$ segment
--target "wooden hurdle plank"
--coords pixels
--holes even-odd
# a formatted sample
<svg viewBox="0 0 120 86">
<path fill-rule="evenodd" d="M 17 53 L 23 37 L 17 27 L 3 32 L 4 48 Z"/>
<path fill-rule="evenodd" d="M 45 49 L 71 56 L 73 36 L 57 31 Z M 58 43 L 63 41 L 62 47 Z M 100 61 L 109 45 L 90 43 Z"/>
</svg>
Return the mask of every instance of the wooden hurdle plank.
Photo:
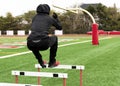
<svg viewBox="0 0 120 86">
<path fill-rule="evenodd" d="M 39 77 L 37 76 L 44 77 L 50 77 L 63 78 L 67 78 L 67 74 L 65 73 L 55 73 L 41 72 L 36 72 L 22 71 L 12 71 L 12 75 L 16 75 L 21 76 L 19 75 L 28 76 L 34 76 Z"/>
<path fill-rule="evenodd" d="M 83 70 L 85 69 L 85 67 L 81 65 L 59 65 L 55 67 L 52 68 L 57 69 L 70 69 Z M 41 64 L 35 64 L 35 68 L 43 68 L 39 65 Z M 46 68 L 49 68 L 48 65 L 49 64 L 46 64 Z"/>
<path fill-rule="evenodd" d="M 85 66 L 81 65 L 59 65 L 55 67 L 51 67 L 54 69 L 69 69 L 80 70 L 80 86 L 84 86 L 82 85 L 83 81 L 82 76 L 83 73 L 82 72 L 85 68 Z M 38 72 L 40 72 L 40 68 L 43 68 L 39 65 L 41 64 L 35 64 L 35 68 L 38 68 Z M 49 68 L 48 65 L 49 64 L 46 64 L 46 68 Z M 40 77 L 38 77 L 38 82 L 40 79 Z"/>
<path fill-rule="evenodd" d="M 18 83 L 18 76 L 29 76 L 41 77 L 45 77 L 58 78 L 63 78 L 63 86 L 66 86 L 66 78 L 68 78 L 68 77 L 67 73 L 56 73 L 42 72 L 36 72 L 22 71 L 18 71 L 14 70 L 13 72 L 12 70 L 12 75 L 13 75 L 17 76 L 16 79 L 17 81 L 16 82 Z M 37 82 L 39 83 L 41 82 Z M 38 85 L 39 85 L 40 84 L 38 84 Z"/>
<path fill-rule="evenodd" d="M 10 83 L 0 83 L 0 86 L 43 86 L 41 85 L 36 85 L 26 84 L 22 84 Z"/>
</svg>

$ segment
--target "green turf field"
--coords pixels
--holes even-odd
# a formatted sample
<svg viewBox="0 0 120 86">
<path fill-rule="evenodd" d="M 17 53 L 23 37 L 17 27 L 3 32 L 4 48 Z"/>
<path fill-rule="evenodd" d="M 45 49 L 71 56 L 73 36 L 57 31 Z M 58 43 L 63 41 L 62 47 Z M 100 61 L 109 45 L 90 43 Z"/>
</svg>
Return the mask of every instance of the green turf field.
<svg viewBox="0 0 120 86">
<path fill-rule="evenodd" d="M 120 37 L 118 36 L 101 36 L 100 39 L 102 39 L 98 42 L 101 43 L 97 46 L 93 46 L 91 43 L 91 36 L 86 36 L 82 35 L 84 36 L 69 36 L 59 37 L 59 46 L 57 56 L 57 60 L 59 60 L 61 64 L 76 65 L 83 65 L 85 66 L 85 70 L 83 72 L 83 86 L 119 86 L 120 84 Z M 0 48 L 0 82 L 7 82 L 14 83 L 15 81 L 15 77 L 11 75 L 11 71 L 13 70 L 30 71 L 36 71 L 38 70 L 34 68 L 34 64 L 38 63 L 37 62 L 32 53 L 18 55 L 14 55 L 18 53 L 28 52 L 28 49 L 27 49 L 25 44 L 21 44 L 21 43 L 25 43 L 26 39 L 26 37 L 0 37 L 0 45 L 10 45 L 20 46 L 20 48 L 14 49 L 6 49 Z M 50 69 L 43 69 L 40 71 L 45 72 L 57 72 L 68 73 L 67 86 L 79 86 L 79 71 L 77 70 L 66 70 L 54 69 L 56 70 Z M 41 84 L 44 86 L 62 86 L 62 81 L 61 79 L 53 78 L 41 78 Z M 31 77 L 19 76 L 19 83 L 33 84 L 37 84 L 37 77 Z M 42 52 L 41 52 L 43 56 L 44 60 L 48 61 L 49 54 L 49 50 L 46 51 Z M 72 45 L 61 46 L 65 44 L 70 44 Z M 75 42 L 80 42 L 77 44 L 71 44 L 72 43 L 77 43 Z M 6 56 L 8 56 L 8 58 L 3 58 Z M 86 41 L 88 42 L 83 42 Z M 9 56 L 12 55 L 14 56 Z"/>
</svg>

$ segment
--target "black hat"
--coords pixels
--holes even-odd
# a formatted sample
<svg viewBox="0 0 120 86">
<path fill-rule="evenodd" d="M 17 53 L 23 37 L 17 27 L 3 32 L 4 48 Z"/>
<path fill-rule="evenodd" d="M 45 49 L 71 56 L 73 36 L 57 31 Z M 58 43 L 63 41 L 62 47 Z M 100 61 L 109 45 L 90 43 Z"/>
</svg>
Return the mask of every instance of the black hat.
<svg viewBox="0 0 120 86">
<path fill-rule="evenodd" d="M 50 13 L 50 9 L 49 5 L 45 4 L 40 4 L 37 8 L 36 10 L 38 14 L 41 13 L 49 14 Z"/>
</svg>

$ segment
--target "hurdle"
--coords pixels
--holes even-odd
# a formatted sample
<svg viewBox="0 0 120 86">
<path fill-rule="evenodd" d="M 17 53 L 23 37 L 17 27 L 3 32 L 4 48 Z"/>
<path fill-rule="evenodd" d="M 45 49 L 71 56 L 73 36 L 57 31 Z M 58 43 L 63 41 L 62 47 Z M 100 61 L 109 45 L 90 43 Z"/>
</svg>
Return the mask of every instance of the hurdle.
<svg viewBox="0 0 120 86">
<path fill-rule="evenodd" d="M 80 70 L 80 86 L 83 86 L 83 81 L 82 77 L 83 73 L 81 72 L 86 68 L 84 66 L 80 65 L 59 65 L 55 67 L 52 67 L 52 69 L 69 69 Z M 43 68 L 39 65 L 41 64 L 35 64 L 35 68 L 39 69 L 38 70 L 38 72 L 40 72 L 40 68 Z M 48 65 L 49 64 L 46 64 L 46 68 L 49 68 Z M 40 82 L 40 77 L 38 77 L 38 81 Z"/>
<path fill-rule="evenodd" d="M 36 72 L 22 71 L 17 71 L 13 70 L 12 73 L 12 75 L 15 75 L 15 82 L 18 83 L 18 76 L 28 76 L 41 77 L 45 77 L 58 78 L 63 78 L 63 86 L 66 86 L 66 78 L 68 77 L 67 73 L 55 73 L 41 72 Z M 40 85 L 40 82 L 38 80 L 38 85 Z"/>
<path fill-rule="evenodd" d="M 37 85 L 25 84 L 21 84 L 9 83 L 0 83 L 0 86 L 39 86 Z M 41 86 L 43 85 L 38 85 Z"/>
</svg>

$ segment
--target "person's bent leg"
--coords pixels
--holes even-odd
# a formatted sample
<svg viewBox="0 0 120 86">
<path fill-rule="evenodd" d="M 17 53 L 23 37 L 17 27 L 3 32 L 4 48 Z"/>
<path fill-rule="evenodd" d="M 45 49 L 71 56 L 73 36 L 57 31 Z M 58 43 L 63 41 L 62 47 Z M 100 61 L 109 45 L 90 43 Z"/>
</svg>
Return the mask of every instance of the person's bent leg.
<svg viewBox="0 0 120 86">
<path fill-rule="evenodd" d="M 44 63 L 42 59 L 42 55 L 40 54 L 39 50 L 34 50 L 32 51 L 39 63 L 42 67 L 42 68 L 46 67 L 44 64 Z"/>
<path fill-rule="evenodd" d="M 55 59 L 56 55 L 58 46 L 58 40 L 57 36 L 52 36 L 50 40 L 52 42 L 50 48 L 50 55 L 49 62 L 49 66 L 52 66 L 56 61 L 56 57 Z"/>
</svg>

